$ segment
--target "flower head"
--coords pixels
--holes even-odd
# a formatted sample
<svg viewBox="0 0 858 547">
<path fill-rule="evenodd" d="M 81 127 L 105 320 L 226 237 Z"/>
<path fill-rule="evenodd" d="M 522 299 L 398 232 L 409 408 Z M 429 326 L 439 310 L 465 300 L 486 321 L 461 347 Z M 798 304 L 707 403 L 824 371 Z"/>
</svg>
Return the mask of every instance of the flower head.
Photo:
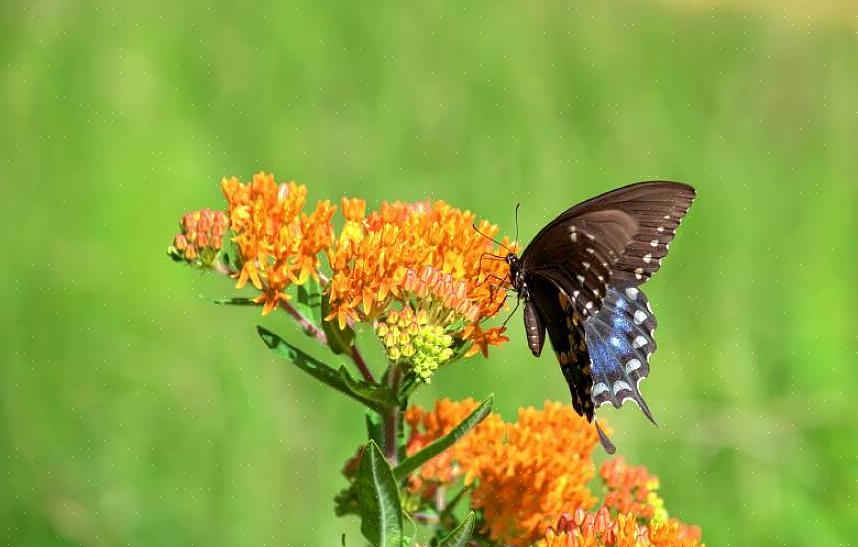
<svg viewBox="0 0 858 547">
<path fill-rule="evenodd" d="M 498 542 L 520 544 L 525 540 L 535 541 L 566 507 L 590 508 L 596 502 L 587 485 L 596 473 L 590 455 L 597 441 L 595 430 L 568 405 L 546 402 L 542 410 L 531 408 L 520 409 L 517 423 L 506 424 L 493 413 L 455 445 L 423 466 L 412 488 L 424 488 L 427 483 L 448 483 L 463 475 L 465 483 L 474 485 L 471 500 L 473 508 L 481 510 L 487 524 L 489 538 Z M 409 453 L 449 431 L 475 408 L 476 402 L 452 403 L 443 400 L 437 404 L 434 412 L 428 413 L 416 407 L 410 408 L 405 418 L 413 428 L 408 448 Z"/>
<path fill-rule="evenodd" d="M 233 240 L 238 249 L 241 266 L 237 286 L 242 287 L 249 279 L 262 293 L 257 300 L 264 303 L 263 313 L 268 313 L 282 300 L 288 299 L 285 289 L 291 283 L 302 284 L 310 277 L 318 278 L 319 252 L 329 246 L 333 240 L 331 221 L 335 208 L 327 201 L 320 201 L 313 212 L 308 214 L 303 211 L 307 192 L 306 187 L 293 182 L 277 184 L 272 174 L 256 173 L 250 183 L 243 183 L 236 178 L 223 179 L 221 187 L 228 204 L 230 227 L 234 234 Z"/>
<path fill-rule="evenodd" d="M 436 324 L 430 324 L 427 313 L 423 310 L 416 312 L 409 306 L 404 306 L 401 311 L 393 310 L 377 323 L 376 332 L 386 347 L 388 360 L 411 368 L 419 378 L 427 382 L 436 368 L 451 358 L 453 354 L 452 344 L 453 340 L 452 336 L 445 334 L 443 328 Z"/>
<path fill-rule="evenodd" d="M 183 215 L 180 225 L 180 232 L 175 236 L 173 245 L 168 249 L 168 254 L 176 260 L 180 260 L 199 267 L 210 267 L 221 249 L 228 222 L 226 214 L 221 211 L 215 211 L 207 209 L 190 212 Z"/>
<path fill-rule="evenodd" d="M 604 462 L 600 469 L 600 475 L 607 489 L 604 501 L 605 505 L 618 513 L 631 513 L 643 519 L 659 522 L 667 520 L 667 513 L 664 507 L 664 503 L 657 493 L 659 486 L 659 478 L 651 475 L 644 466 L 631 466 L 626 463 L 623 458 L 619 457 Z"/>
<path fill-rule="evenodd" d="M 347 322 L 366 320 L 387 323 L 386 314 L 411 309 L 415 315 L 426 319 L 424 326 L 431 327 L 431 336 L 451 336 L 451 341 L 442 345 L 452 348 L 476 345 L 478 350 L 506 341 L 498 329 L 480 330 L 479 323 L 496 313 L 504 303 L 508 269 L 502 258 L 506 251 L 472 229 L 476 218 L 472 213 L 454 208 L 443 202 L 382 203 L 381 208 L 366 215 L 364 201 L 343 199 L 342 209 L 346 222 L 338 240 L 327 250 L 332 272 L 329 294 L 331 311 L 328 320 L 336 319 L 343 328 Z M 479 225 L 480 231 L 492 238 L 498 232 L 497 227 L 483 220 Z M 431 374 L 436 360 L 422 370 Z M 388 338 L 389 330 L 382 328 L 378 335 Z M 510 247 L 505 239 L 502 245 Z M 428 380 L 429 374 L 420 375 Z"/>
<path fill-rule="evenodd" d="M 675 519 L 659 522 L 639 523 L 636 516 L 632 513 L 612 514 L 607 507 L 603 506 L 595 512 L 586 512 L 582 509 L 578 509 L 571 514 L 566 513 L 560 517 L 556 525 L 548 528 L 543 539 L 538 545 L 543 547 L 701 547 L 699 528 L 685 525 Z"/>
</svg>

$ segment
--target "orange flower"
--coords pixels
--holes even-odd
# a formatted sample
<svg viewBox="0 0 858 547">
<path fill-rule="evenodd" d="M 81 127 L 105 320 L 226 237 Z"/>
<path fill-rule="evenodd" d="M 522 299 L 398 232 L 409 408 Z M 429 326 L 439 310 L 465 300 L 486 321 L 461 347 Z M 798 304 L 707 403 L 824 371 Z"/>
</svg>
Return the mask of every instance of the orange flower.
<svg viewBox="0 0 858 547">
<path fill-rule="evenodd" d="M 476 218 L 472 213 L 454 208 L 443 202 L 383 203 L 378 211 L 365 215 L 365 203 L 360 200 L 342 200 L 346 224 L 338 240 L 328 251 L 332 274 L 329 297 L 332 308 L 328 320 L 337 319 L 342 328 L 349 321 L 381 319 L 393 302 L 430 313 L 432 325 L 441 327 L 455 339 L 455 344 L 478 342 L 475 352 L 504 340 L 498 329 L 490 329 L 488 337 L 477 326 L 483 320 L 494 315 L 504 303 L 508 267 L 503 260 L 491 259 L 488 254 L 502 257 L 507 253 L 472 228 Z M 493 238 L 499 229 L 485 221 L 481 221 L 478 229 Z"/>
<path fill-rule="evenodd" d="M 333 231 L 330 221 L 335 209 L 328 201 L 321 201 L 310 215 L 303 212 L 307 191 L 305 186 L 293 183 L 277 184 L 272 174 L 256 173 L 250 183 L 242 183 L 236 177 L 222 180 L 221 187 L 228 204 L 230 226 L 235 235 L 233 239 L 239 250 L 241 266 L 236 287 L 243 287 L 249 279 L 263 293 L 256 300 L 264 303 L 263 314 L 268 314 L 280 301 L 289 299 L 284 291 L 290 283 L 302 284 L 311 276 L 318 279 L 319 253 L 333 242 Z"/>
<path fill-rule="evenodd" d="M 589 455 L 598 440 L 594 428 L 565 404 L 546 402 L 542 411 L 531 408 L 520 409 L 517 423 L 506 424 L 494 413 L 452 447 L 423 466 L 419 473 L 419 479 L 411 483 L 412 489 L 419 490 L 429 483 L 449 483 L 464 475 L 465 484 L 474 484 L 471 500 L 473 508 L 481 510 L 487 524 L 489 538 L 498 542 L 520 544 L 537 540 L 564 508 L 575 507 L 589 508 L 596 502 L 587 485 L 596 472 Z M 412 428 L 408 449 L 409 454 L 453 428 L 477 406 L 473 400 L 453 404 L 446 400 L 438 402 L 434 412 L 428 413 L 416 407 L 410 408 L 405 417 Z"/>
<path fill-rule="evenodd" d="M 196 266 L 207 267 L 211 266 L 221 248 L 228 222 L 226 216 L 223 212 L 205 209 L 197 211 L 189 212 L 183 215 L 180 225 L 180 233 L 175 236 L 174 243 L 168 250 L 168 254 L 176 260 L 182 260 Z"/>
<path fill-rule="evenodd" d="M 664 521 L 667 516 L 663 501 L 658 495 L 659 481 L 657 477 L 650 475 L 645 466 L 630 466 L 626 464 L 623 458 L 619 457 L 604 462 L 600 469 L 600 475 L 604 482 L 607 489 L 604 500 L 605 505 L 618 513 L 630 513 L 646 520 Z"/>
<path fill-rule="evenodd" d="M 700 532 L 698 528 L 684 525 L 675 519 L 660 523 L 639 524 L 635 515 L 631 513 L 623 513 L 613 517 L 607 507 L 603 506 L 598 511 L 589 513 L 581 509 L 576 510 L 572 515 L 566 514 L 561 516 L 555 527 L 551 527 L 546 531 L 544 539 L 537 545 L 543 547 L 700 547 Z"/>
</svg>

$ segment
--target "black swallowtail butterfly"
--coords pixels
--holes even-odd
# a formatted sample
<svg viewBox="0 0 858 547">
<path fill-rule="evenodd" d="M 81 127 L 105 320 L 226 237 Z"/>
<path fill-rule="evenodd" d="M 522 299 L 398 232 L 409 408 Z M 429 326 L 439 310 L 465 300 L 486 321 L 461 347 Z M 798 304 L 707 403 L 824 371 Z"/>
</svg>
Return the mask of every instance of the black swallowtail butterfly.
<svg viewBox="0 0 858 547">
<path fill-rule="evenodd" d="M 541 354 L 546 331 L 570 390 L 574 409 L 592 423 L 595 408 L 609 402 L 618 408 L 628 400 L 634 401 L 649 420 L 655 422 L 639 390 L 640 381 L 649 374 L 648 359 L 656 349 L 653 333 L 656 321 L 646 297 L 638 287 L 645 282 L 659 269 L 661 261 L 667 254 L 676 229 L 695 197 L 695 190 L 686 184 L 663 181 L 650 181 L 629 185 L 587 200 L 565 211 L 541 230 L 518 258 L 515 253 L 507 255 L 511 284 L 525 303 L 524 320 L 529 346 L 535 357 Z M 615 448 L 596 422 L 600 440 L 607 453 L 615 453 Z"/>
</svg>

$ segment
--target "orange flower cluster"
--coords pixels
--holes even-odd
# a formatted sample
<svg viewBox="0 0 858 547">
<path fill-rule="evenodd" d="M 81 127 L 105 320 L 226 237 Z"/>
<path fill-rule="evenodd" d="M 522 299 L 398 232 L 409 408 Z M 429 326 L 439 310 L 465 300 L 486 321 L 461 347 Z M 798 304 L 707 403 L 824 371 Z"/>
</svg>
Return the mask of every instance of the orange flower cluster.
<svg viewBox="0 0 858 547">
<path fill-rule="evenodd" d="M 594 428 L 565 404 L 546 402 L 543 409 L 525 408 L 519 410 L 517 423 L 506 423 L 494 412 L 450 448 L 425 464 L 410 480 L 409 490 L 430 500 L 439 487 L 463 478 L 466 485 L 472 485 L 471 507 L 481 512 L 485 524 L 480 533 L 501 544 L 526 545 L 537 544 L 544 547 L 650 546 L 674 546 L 691 547 L 699 545 L 700 529 L 668 517 L 657 494 L 658 479 L 647 472 L 646 468 L 629 466 L 621 459 L 608 460 L 601 468 L 600 475 L 606 486 L 604 506 L 596 512 L 587 512 L 597 501 L 587 486 L 596 473 L 590 454 L 598 441 Z M 470 398 L 457 403 L 445 399 L 437 402 L 432 412 L 415 406 L 406 410 L 405 419 L 411 429 L 406 452 L 413 454 L 451 430 L 477 408 L 477 402 Z M 556 526 L 551 528 L 559 515 L 565 515 Z"/>
<path fill-rule="evenodd" d="M 600 475 L 607 489 L 604 500 L 605 506 L 618 513 L 630 513 L 646 520 L 665 521 L 667 516 L 663 501 L 656 492 L 659 487 L 659 481 L 657 477 L 650 475 L 645 466 L 629 466 L 623 458 L 619 457 L 604 462 L 600 469 Z"/>
<path fill-rule="evenodd" d="M 330 285 L 331 312 L 327 319 L 337 319 L 342 328 L 348 321 L 375 320 L 382 317 L 394 300 L 417 311 L 424 310 L 441 323 L 435 323 L 459 340 L 475 342 L 469 354 L 506 341 L 498 327 L 484 331 L 479 326 L 480 321 L 495 314 L 504 302 L 508 268 L 503 260 L 492 259 L 488 254 L 502 257 L 507 252 L 473 229 L 475 217 L 472 213 L 457 209 L 441 201 L 408 204 L 400 202 L 382 203 L 380 209 L 367 215 L 365 201 L 343 199 L 342 208 L 346 223 L 337 241 L 327 252 L 333 273 Z M 485 221 L 481 221 L 478 229 L 493 238 L 499 229 Z"/>
<path fill-rule="evenodd" d="M 207 267 L 211 265 L 222 246 L 228 222 L 227 217 L 222 211 L 215 211 L 207 209 L 190 212 L 183 215 L 180 225 L 180 233 L 175 236 L 174 243 L 168 250 L 168 254 L 175 259 L 182 260 L 194 265 Z"/>
<path fill-rule="evenodd" d="M 622 513 L 614 516 L 604 505 L 598 511 L 588 513 L 579 508 L 571 515 L 565 514 L 561 516 L 556 526 L 548 529 L 543 540 L 539 543 L 540 547 L 702 547 L 699 528 L 685 525 L 674 519 L 661 522 L 651 521 L 646 524 L 640 524 L 633 513 Z"/>
<path fill-rule="evenodd" d="M 288 300 L 288 296 L 284 291 L 289 284 L 302 284 L 310 277 L 318 278 L 319 253 L 333 243 L 334 235 L 331 220 L 336 208 L 328 201 L 320 201 L 313 212 L 308 214 L 303 211 L 307 192 L 306 187 L 292 182 L 279 185 L 271 174 L 259 173 L 254 175 L 251 182 L 243 183 L 236 178 L 223 179 L 221 185 L 223 193 L 228 202 L 229 221 L 240 256 L 241 266 L 237 286 L 242 287 L 250 280 L 262 293 L 256 300 L 264 303 L 263 315 L 275 308 L 280 300 Z"/>
<path fill-rule="evenodd" d="M 428 483 L 448 483 L 463 475 L 467 484 L 474 484 L 471 500 L 473 508 L 481 510 L 487 524 L 489 537 L 494 541 L 517 544 L 536 541 L 563 510 L 571 507 L 589 508 L 597 502 L 586 485 L 596 473 L 590 455 L 597 441 L 595 430 L 568 405 L 546 402 L 542 411 L 532 408 L 520 409 L 517 423 L 507 424 L 493 413 L 455 445 L 422 467 L 417 480 L 412 482 L 411 487 L 418 490 Z M 411 453 L 452 429 L 477 406 L 471 399 L 456 404 L 445 400 L 437 403 L 434 412 L 426 412 L 415 406 L 407 411 L 406 420 L 413 429 L 407 450 Z"/>
</svg>

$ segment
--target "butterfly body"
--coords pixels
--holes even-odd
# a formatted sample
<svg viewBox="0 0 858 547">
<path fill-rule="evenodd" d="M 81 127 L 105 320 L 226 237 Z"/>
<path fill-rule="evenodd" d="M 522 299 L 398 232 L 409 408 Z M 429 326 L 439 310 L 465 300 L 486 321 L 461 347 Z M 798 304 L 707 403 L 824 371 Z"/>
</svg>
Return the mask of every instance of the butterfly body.
<svg viewBox="0 0 858 547">
<path fill-rule="evenodd" d="M 639 390 L 640 381 L 649 373 L 648 360 L 656 345 L 653 337 L 656 321 L 645 296 L 638 287 L 657 271 L 680 221 L 690 206 L 695 194 L 693 188 L 681 183 L 654 181 L 634 184 L 596 197 L 570 208 L 541 230 L 520 256 L 507 255 L 511 284 L 524 304 L 524 324 L 529 346 L 534 356 L 540 356 L 547 334 L 571 393 L 573 408 L 592 422 L 596 407 L 609 403 L 619 408 L 627 400 L 635 401 L 649 420 L 654 420 Z M 615 449 L 596 423 L 596 428 L 605 450 L 612 453 Z"/>
</svg>

